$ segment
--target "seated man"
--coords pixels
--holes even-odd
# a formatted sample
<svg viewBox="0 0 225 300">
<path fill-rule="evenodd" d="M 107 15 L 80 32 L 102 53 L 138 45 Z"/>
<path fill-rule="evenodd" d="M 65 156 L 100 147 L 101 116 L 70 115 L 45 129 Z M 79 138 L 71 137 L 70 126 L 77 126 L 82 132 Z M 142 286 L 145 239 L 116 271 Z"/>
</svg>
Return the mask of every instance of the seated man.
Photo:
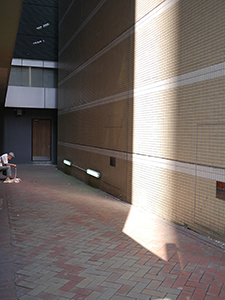
<svg viewBox="0 0 225 300">
<path fill-rule="evenodd" d="M 12 152 L 11 151 L 8 155 L 7 153 L 0 156 L 0 172 L 2 172 L 4 176 L 5 175 L 7 176 L 5 181 L 3 182 L 7 182 L 10 181 L 11 173 L 11 166 L 16 168 L 16 165 L 14 164 L 10 164 L 9 161 L 10 160 L 15 157 L 14 153 Z"/>
</svg>

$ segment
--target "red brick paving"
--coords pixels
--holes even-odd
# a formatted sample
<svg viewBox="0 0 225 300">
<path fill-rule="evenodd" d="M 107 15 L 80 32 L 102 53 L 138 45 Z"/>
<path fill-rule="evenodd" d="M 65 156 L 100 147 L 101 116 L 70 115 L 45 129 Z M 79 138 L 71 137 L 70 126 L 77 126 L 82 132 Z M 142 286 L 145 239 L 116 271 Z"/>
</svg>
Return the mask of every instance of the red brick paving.
<svg viewBox="0 0 225 300">
<path fill-rule="evenodd" d="M 0 214 L 0 300 L 65 300 L 90 299 L 133 300 L 137 299 L 144 300 L 156 299 L 177 300 L 206 300 L 225 299 L 225 255 L 224 250 L 217 247 L 209 240 L 155 216 L 143 212 L 100 191 L 92 188 L 60 172 L 53 166 L 19 166 L 18 170 L 23 183 L 17 184 L 5 184 L 0 180 Z"/>
</svg>

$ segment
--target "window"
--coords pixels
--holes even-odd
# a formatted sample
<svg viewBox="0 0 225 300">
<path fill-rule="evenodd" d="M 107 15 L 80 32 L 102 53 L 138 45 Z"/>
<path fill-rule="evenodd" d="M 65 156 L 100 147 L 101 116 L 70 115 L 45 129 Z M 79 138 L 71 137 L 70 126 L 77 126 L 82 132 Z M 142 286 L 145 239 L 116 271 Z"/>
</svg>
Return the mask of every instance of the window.
<svg viewBox="0 0 225 300">
<path fill-rule="evenodd" d="M 11 71 L 9 79 L 9 85 L 18 86 L 29 86 L 29 67 L 11 67 Z"/>
<path fill-rule="evenodd" d="M 10 75 L 9 80 L 9 85 L 12 86 L 19 86 L 36 87 L 57 88 L 57 70 L 53 69 L 34 68 L 32 67 L 16 67 L 12 66 Z"/>
<path fill-rule="evenodd" d="M 31 86 L 34 87 L 43 87 L 43 69 L 39 68 L 31 68 Z"/>
<path fill-rule="evenodd" d="M 57 71 L 53 69 L 44 69 L 44 78 L 43 83 L 44 87 L 50 88 L 54 87 L 55 89 L 57 86 Z"/>
</svg>

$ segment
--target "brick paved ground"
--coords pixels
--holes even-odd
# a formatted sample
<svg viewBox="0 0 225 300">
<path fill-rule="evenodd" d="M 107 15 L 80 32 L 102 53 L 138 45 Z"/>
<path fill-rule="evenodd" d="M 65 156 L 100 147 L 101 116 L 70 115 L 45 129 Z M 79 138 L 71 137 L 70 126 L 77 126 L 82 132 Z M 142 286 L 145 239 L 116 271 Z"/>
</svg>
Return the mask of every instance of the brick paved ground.
<svg viewBox="0 0 225 300">
<path fill-rule="evenodd" d="M 5 184 L 0 179 L 0 300 L 12 300 L 16 299 L 25 300 L 76 300 L 80 299 L 143 300 L 155 299 L 178 300 L 203 300 L 225 299 L 225 254 L 224 250 L 214 246 L 209 240 L 159 218 L 145 213 L 102 192 L 92 188 L 60 172 L 53 166 L 19 166 L 18 175 L 23 179 L 21 184 Z"/>
</svg>

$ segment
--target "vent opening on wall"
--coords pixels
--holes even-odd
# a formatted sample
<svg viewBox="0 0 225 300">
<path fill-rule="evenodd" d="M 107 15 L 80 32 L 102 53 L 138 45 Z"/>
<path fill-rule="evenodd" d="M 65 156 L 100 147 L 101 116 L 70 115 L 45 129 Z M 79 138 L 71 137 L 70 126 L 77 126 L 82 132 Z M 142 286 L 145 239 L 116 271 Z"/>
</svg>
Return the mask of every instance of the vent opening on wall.
<svg viewBox="0 0 225 300">
<path fill-rule="evenodd" d="M 114 157 L 110 157 L 110 166 L 116 167 L 116 158 Z"/>
<path fill-rule="evenodd" d="M 14 109 L 15 116 L 17 117 L 18 116 L 22 116 L 23 112 L 22 109 Z"/>
<path fill-rule="evenodd" d="M 225 201 L 225 183 L 223 182 L 221 182 L 217 181 L 216 190 L 216 198 L 220 199 Z"/>
</svg>

